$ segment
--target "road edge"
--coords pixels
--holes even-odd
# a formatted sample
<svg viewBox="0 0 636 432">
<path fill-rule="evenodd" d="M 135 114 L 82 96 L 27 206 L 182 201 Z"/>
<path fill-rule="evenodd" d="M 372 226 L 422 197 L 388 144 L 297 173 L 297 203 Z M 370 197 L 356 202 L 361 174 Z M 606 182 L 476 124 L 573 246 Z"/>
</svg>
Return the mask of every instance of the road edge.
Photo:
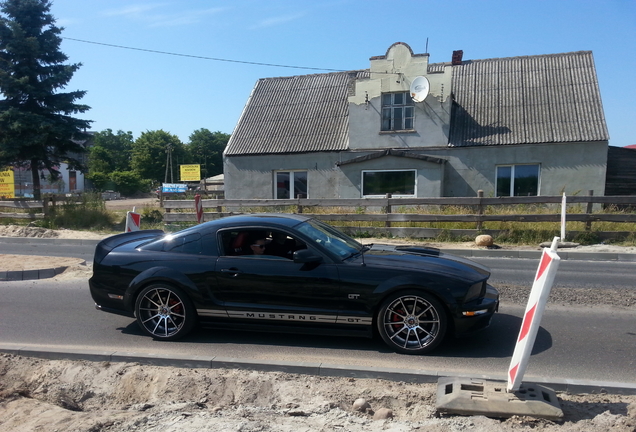
<svg viewBox="0 0 636 432">
<path fill-rule="evenodd" d="M 60 360 L 102 362 L 126 362 L 165 367 L 216 369 L 235 369 L 289 373 L 330 377 L 344 377 L 362 379 L 379 379 L 418 383 L 437 383 L 439 378 L 449 376 L 482 380 L 506 382 L 505 374 L 485 375 L 461 373 L 453 375 L 439 371 L 373 367 L 358 367 L 318 362 L 294 362 L 255 360 L 215 356 L 188 356 L 153 354 L 143 354 L 134 352 L 97 350 L 69 347 L 64 348 L 34 345 L 0 343 L 0 352 L 18 356 L 38 358 L 48 360 Z M 596 394 L 602 393 L 636 395 L 636 384 L 602 381 L 549 378 L 529 376 L 523 381 L 540 384 L 556 391 L 577 394 L 591 393 Z"/>
</svg>

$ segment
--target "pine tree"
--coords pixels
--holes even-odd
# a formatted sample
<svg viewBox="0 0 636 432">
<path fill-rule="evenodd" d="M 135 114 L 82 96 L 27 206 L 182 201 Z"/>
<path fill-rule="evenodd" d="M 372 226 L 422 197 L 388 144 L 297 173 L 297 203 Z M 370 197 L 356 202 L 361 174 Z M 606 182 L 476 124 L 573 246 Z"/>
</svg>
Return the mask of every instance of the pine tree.
<svg viewBox="0 0 636 432">
<path fill-rule="evenodd" d="M 0 99 L 0 167 L 12 165 L 32 169 L 35 199 L 40 199 L 40 176 L 45 177 L 44 169 L 49 172 L 53 180 L 60 178 L 59 165 L 62 161 L 68 163 L 69 169 L 84 170 L 81 154 L 85 152 L 84 143 L 90 136 L 84 132 L 90 125 L 91 121 L 74 118 L 76 114 L 86 112 L 90 107 L 75 103 L 85 95 L 86 91 L 58 92 L 65 87 L 82 64 L 63 64 L 69 59 L 60 49 L 62 28 L 55 26 L 55 20 L 50 11 L 52 3 L 48 0 L 6 0 L 0 2 L 0 89 L 4 99 Z"/>
</svg>

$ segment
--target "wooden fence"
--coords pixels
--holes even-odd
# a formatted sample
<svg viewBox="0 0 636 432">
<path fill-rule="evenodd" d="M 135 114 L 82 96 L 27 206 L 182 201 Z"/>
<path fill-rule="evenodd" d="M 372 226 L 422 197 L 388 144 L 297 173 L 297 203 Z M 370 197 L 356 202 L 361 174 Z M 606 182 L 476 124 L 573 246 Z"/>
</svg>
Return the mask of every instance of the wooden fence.
<svg viewBox="0 0 636 432">
<path fill-rule="evenodd" d="M 0 210 L 11 209 L 19 210 L 19 212 L 14 212 L 10 213 L 4 212 L 0 212 L 0 219 L 28 219 L 30 220 L 43 219 L 49 215 L 51 210 L 55 208 L 57 204 L 61 201 L 66 203 L 68 198 L 62 199 L 54 196 L 42 200 L 32 201 L 17 199 L 9 201 L 0 201 Z M 37 210 L 41 210 L 38 213 Z"/>
<path fill-rule="evenodd" d="M 49 201 L 28 201 L 16 200 L 14 201 L 0 201 L 0 208 L 21 210 L 21 212 L 5 213 L 7 212 L 0 213 L 0 218 L 19 219 L 28 219 L 32 220 L 39 219 L 43 219 L 48 214 L 49 206 Z M 37 213 L 33 213 L 32 210 L 41 210 Z"/>
<path fill-rule="evenodd" d="M 447 230 L 455 236 L 473 235 L 484 232 L 497 235 L 500 230 L 482 230 L 484 222 L 560 222 L 562 196 L 554 196 L 486 198 L 481 194 L 477 197 L 410 198 L 344 199 L 308 199 L 302 198 L 282 200 L 266 199 L 243 200 L 203 199 L 204 220 L 208 221 L 236 214 L 259 212 L 301 213 L 333 224 L 350 233 L 388 234 L 397 237 L 435 238 L 440 232 L 440 228 L 413 227 L 403 226 L 412 223 L 455 222 L 474 223 L 474 229 Z M 605 213 L 597 211 L 601 206 L 615 206 L 619 208 L 636 209 L 636 196 L 594 196 L 591 192 L 585 196 L 567 196 L 568 207 L 584 209 L 581 213 L 567 213 L 567 222 L 585 222 L 585 231 L 591 231 L 593 222 L 636 223 L 636 211 Z M 55 206 L 55 201 L 16 201 L 0 201 L 0 208 L 15 208 L 21 212 L 9 213 L 0 213 L 0 218 L 29 219 L 42 219 L 48 214 L 50 207 Z M 163 200 L 161 204 L 165 210 L 164 220 L 167 224 L 178 223 L 196 223 L 194 200 Z M 527 213 L 519 214 L 490 214 L 489 207 L 507 205 L 548 206 L 555 211 L 550 214 Z M 430 205 L 440 209 L 449 206 L 461 207 L 470 213 L 456 214 L 425 213 Z M 601 239 L 623 237 L 632 231 L 596 232 Z M 323 209 L 318 213 L 314 213 L 316 208 Z M 354 226 L 342 226 L 343 222 Z M 40 209 L 38 213 L 32 212 Z"/>
<path fill-rule="evenodd" d="M 302 198 L 282 200 L 266 199 L 242 200 L 211 199 L 202 201 L 205 222 L 231 215 L 258 211 L 285 212 L 301 213 L 336 225 L 340 222 L 360 222 L 357 226 L 339 227 L 346 231 L 390 234 L 397 237 L 418 237 L 427 238 L 436 237 L 442 229 L 396 226 L 411 223 L 454 222 L 475 223 L 475 229 L 457 230 L 449 230 L 456 235 L 472 235 L 482 231 L 497 235 L 498 230 L 482 230 L 484 222 L 560 222 L 562 196 L 509 197 L 487 198 L 481 194 L 477 197 L 409 198 L 348 199 L 306 199 Z M 602 206 L 616 206 L 622 208 L 636 208 L 636 196 L 594 196 L 591 191 L 585 196 L 567 196 L 567 206 L 577 205 L 585 211 L 581 213 L 567 213 L 567 222 L 585 222 L 585 231 L 591 231 L 593 222 L 601 222 L 636 223 L 636 214 L 626 211 L 611 213 L 594 212 Z M 165 223 L 196 222 L 193 200 L 167 200 L 162 202 L 165 212 L 164 219 Z M 550 205 L 554 210 L 554 214 L 487 214 L 489 206 L 522 205 Z M 426 213 L 426 206 L 435 206 L 441 208 L 448 206 L 460 206 L 473 211 L 469 214 L 438 214 Z M 627 235 L 629 231 L 621 231 L 608 234 L 598 233 L 603 239 Z M 327 213 L 334 208 L 343 209 L 353 209 L 346 213 Z M 325 212 L 313 213 L 313 208 L 323 208 Z M 379 222 L 385 226 L 381 227 L 368 225 Z"/>
</svg>

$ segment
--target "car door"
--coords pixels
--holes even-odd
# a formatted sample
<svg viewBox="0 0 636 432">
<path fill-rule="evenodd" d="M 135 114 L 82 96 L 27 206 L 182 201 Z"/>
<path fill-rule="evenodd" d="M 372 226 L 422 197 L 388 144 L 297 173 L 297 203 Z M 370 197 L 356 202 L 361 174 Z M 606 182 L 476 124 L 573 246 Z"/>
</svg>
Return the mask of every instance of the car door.
<svg viewBox="0 0 636 432">
<path fill-rule="evenodd" d="M 223 301 L 229 316 L 233 318 L 258 319 L 281 321 L 316 322 L 335 323 L 340 305 L 338 304 L 339 282 L 337 266 L 324 259 L 318 263 L 296 263 L 289 259 L 266 255 L 250 255 L 236 256 L 222 255 L 217 262 L 217 299 Z"/>
</svg>

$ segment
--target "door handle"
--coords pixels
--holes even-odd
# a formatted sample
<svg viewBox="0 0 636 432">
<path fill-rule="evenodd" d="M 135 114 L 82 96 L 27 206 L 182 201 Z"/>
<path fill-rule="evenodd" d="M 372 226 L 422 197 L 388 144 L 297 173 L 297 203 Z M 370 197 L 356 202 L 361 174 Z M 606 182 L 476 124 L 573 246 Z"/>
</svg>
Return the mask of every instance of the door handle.
<svg viewBox="0 0 636 432">
<path fill-rule="evenodd" d="M 239 269 L 235 268 L 230 268 L 228 269 L 221 269 L 220 271 L 221 273 L 225 273 L 232 277 L 235 277 L 239 275 L 240 273 Z"/>
</svg>

